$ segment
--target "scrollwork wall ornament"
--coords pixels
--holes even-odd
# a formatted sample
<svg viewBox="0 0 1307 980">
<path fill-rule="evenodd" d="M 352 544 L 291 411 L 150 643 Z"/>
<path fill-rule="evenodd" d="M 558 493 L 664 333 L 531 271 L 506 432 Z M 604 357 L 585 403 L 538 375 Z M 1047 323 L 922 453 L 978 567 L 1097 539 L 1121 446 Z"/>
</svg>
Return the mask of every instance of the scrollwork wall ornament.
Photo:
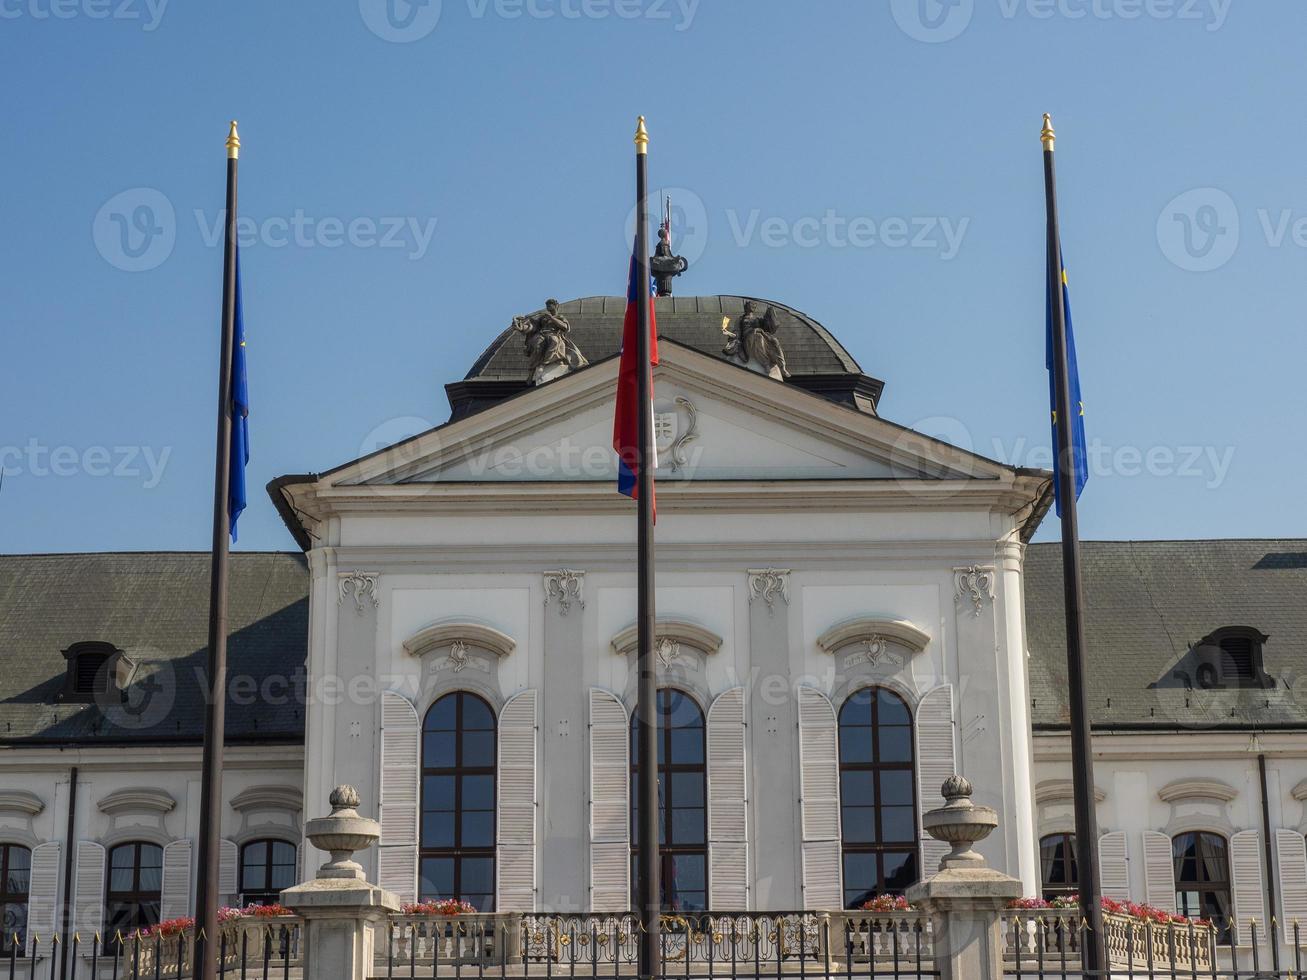
<svg viewBox="0 0 1307 980">
<path fill-rule="evenodd" d="M 995 568 L 991 566 L 975 566 L 955 568 L 955 598 L 972 602 L 974 616 L 980 614 L 986 601 L 992 602 L 995 597 Z"/>
<path fill-rule="evenodd" d="M 656 655 L 660 665 L 667 670 L 680 660 L 681 649 L 680 644 L 677 640 L 667 637 L 658 637 L 656 644 Z"/>
<path fill-rule="evenodd" d="M 355 570 L 339 573 L 338 584 L 338 605 L 342 604 L 347 597 L 352 598 L 355 606 L 356 613 L 362 615 L 365 609 L 365 601 L 370 600 L 374 608 L 380 604 L 377 589 L 377 582 L 381 573 Z"/>
<path fill-rule="evenodd" d="M 581 609 L 585 608 L 583 589 L 585 571 L 580 570 L 560 569 L 544 572 L 544 603 L 547 608 L 552 598 L 558 601 L 560 615 L 567 615 L 573 602 L 577 603 Z"/>
<path fill-rule="evenodd" d="M 454 673 L 458 673 L 465 669 L 468 663 L 467 645 L 462 641 L 455 641 L 450 647 L 449 661 L 451 668 Z"/>
<path fill-rule="evenodd" d="M 775 601 L 778 597 L 788 605 L 790 601 L 789 582 L 790 569 L 766 568 L 766 569 L 748 569 L 749 595 L 750 602 L 760 599 L 766 603 L 770 615 L 774 612 Z"/>
<path fill-rule="evenodd" d="M 685 452 L 685 445 L 698 438 L 699 434 L 697 430 L 697 410 L 691 401 L 684 396 L 676 396 L 675 404 L 686 411 L 688 418 L 688 424 L 684 432 L 679 435 L 671 449 L 672 465 L 673 472 L 678 471 L 688 462 Z"/>
</svg>

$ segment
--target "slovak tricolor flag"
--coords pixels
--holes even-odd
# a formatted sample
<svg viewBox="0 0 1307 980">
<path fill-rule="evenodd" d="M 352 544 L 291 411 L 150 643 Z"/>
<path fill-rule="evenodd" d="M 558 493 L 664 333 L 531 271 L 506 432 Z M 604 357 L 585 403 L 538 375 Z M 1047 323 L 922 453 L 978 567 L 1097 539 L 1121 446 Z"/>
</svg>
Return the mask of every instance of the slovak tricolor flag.
<svg viewBox="0 0 1307 980">
<path fill-rule="evenodd" d="M 658 365 L 657 336 L 654 299 L 650 283 L 639 284 L 639 273 L 636 255 L 633 249 L 628 286 L 628 302 L 625 313 L 614 425 L 613 446 L 618 455 L 618 491 L 634 499 L 638 497 L 638 480 L 640 456 L 638 388 L 640 366 L 638 362 L 638 302 L 649 302 L 650 337 L 649 342 L 650 365 Z M 648 441 L 652 455 L 651 464 L 656 469 L 657 461 L 652 430 Z M 649 418 L 652 429 L 653 416 L 651 403 Z M 649 396 L 652 400 L 652 378 Z"/>
</svg>

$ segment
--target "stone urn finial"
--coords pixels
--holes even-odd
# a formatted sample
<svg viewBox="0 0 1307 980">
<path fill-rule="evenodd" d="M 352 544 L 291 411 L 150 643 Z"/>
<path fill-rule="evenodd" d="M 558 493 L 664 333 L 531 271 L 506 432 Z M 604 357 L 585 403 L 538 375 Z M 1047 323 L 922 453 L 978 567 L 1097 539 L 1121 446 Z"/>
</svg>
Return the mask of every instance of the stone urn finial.
<svg viewBox="0 0 1307 980">
<path fill-rule="evenodd" d="M 353 786 L 342 785 L 335 788 L 330 795 L 331 815 L 308 821 L 305 827 L 306 835 L 314 847 L 330 853 L 332 859 L 320 867 L 317 875 L 318 879 L 364 879 L 365 875 L 361 866 L 352 859 L 353 854 L 374 844 L 380 837 L 380 827 L 376 821 L 361 816 L 356 812 L 362 798 Z"/>
<path fill-rule="evenodd" d="M 991 807 L 975 805 L 971 799 L 973 787 L 970 781 L 959 775 L 953 775 L 942 784 L 941 793 L 946 802 L 944 806 L 926 812 L 923 816 L 923 828 L 934 838 L 950 845 L 953 850 L 940 861 L 940 869 L 976 869 L 985 867 L 984 858 L 972 848 L 973 844 L 986 838 L 998 825 L 997 812 Z"/>
</svg>

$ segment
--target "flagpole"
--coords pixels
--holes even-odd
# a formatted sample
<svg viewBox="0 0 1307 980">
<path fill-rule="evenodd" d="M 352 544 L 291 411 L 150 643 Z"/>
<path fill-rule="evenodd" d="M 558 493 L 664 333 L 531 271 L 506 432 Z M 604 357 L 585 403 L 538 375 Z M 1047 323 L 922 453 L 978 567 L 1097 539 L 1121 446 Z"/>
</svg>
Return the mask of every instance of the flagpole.
<svg viewBox="0 0 1307 980">
<path fill-rule="evenodd" d="M 220 838 L 225 714 L 229 533 L 228 499 L 230 484 L 231 397 L 235 324 L 237 175 L 240 140 L 233 120 L 226 143 L 227 153 L 225 231 L 212 542 L 206 706 L 202 770 L 201 812 L 197 866 L 194 960 L 197 980 L 214 980 L 220 950 L 217 913 L 220 866 Z"/>
<path fill-rule="evenodd" d="M 635 243 L 638 377 L 637 400 L 639 417 L 637 626 L 638 630 L 638 695 L 636 712 L 638 740 L 638 916 L 641 927 L 639 973 L 642 978 L 653 978 L 659 971 L 661 898 L 660 893 L 657 684 L 653 648 L 655 637 L 655 595 L 653 509 L 654 504 L 653 467 L 652 370 L 650 360 L 650 257 L 647 205 L 647 154 L 649 139 L 642 115 L 635 134 L 636 156 L 637 225 Z"/>
<path fill-rule="evenodd" d="M 1097 851 L 1098 837 L 1090 719 L 1084 676 L 1085 634 L 1077 507 L 1076 460 L 1072 442 L 1072 426 L 1081 406 L 1073 406 L 1071 396 L 1054 154 L 1055 135 L 1049 114 L 1045 114 L 1042 134 L 1047 217 L 1048 294 L 1052 325 L 1057 454 L 1059 459 L 1057 492 L 1061 511 L 1063 574 L 1071 729 L 1077 880 L 1082 918 L 1087 930 L 1081 949 L 1083 971 L 1086 977 L 1098 977 L 1106 964 Z"/>
</svg>

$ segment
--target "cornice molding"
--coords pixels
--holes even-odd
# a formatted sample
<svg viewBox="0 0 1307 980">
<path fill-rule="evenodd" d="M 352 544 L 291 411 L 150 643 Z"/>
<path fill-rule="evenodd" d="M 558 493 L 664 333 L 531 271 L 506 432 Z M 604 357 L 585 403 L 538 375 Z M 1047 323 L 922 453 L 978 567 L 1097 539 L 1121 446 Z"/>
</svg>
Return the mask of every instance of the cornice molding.
<svg viewBox="0 0 1307 980">
<path fill-rule="evenodd" d="M 148 812 L 167 813 L 176 808 L 176 800 L 164 790 L 147 787 L 132 787 L 115 791 L 100 799 L 96 805 L 100 811 L 111 815 L 133 812 Z"/>
<path fill-rule="evenodd" d="M 250 787 L 237 794 L 230 802 L 231 808 L 238 812 L 273 809 L 295 812 L 301 812 L 303 805 L 302 791 L 294 787 L 276 784 L 264 784 Z"/>
<path fill-rule="evenodd" d="M 924 650 L 931 640 L 931 635 L 908 621 L 873 617 L 859 617 L 836 624 L 817 638 L 818 647 L 826 653 L 833 654 L 850 645 L 857 643 L 873 645 L 887 641 L 892 641 L 906 647 L 915 653 Z"/>
<path fill-rule="evenodd" d="M 1158 790 L 1158 798 L 1164 802 L 1171 803 L 1186 801 L 1208 801 L 1231 802 L 1238 794 L 1238 790 L 1226 783 L 1216 779 L 1196 778 L 1175 780 Z"/>
<path fill-rule="evenodd" d="M 427 626 L 403 642 L 403 649 L 412 656 L 419 657 L 440 648 L 450 646 L 458 642 L 490 651 L 501 658 L 510 655 L 516 647 L 516 641 L 504 633 L 488 625 L 471 621 L 444 621 Z"/>
<path fill-rule="evenodd" d="M 669 619 L 659 619 L 656 624 L 655 634 L 656 644 L 670 643 L 675 644 L 683 644 L 709 655 L 716 653 L 721 647 L 723 639 L 703 626 L 683 620 Z M 635 651 L 638 644 L 638 624 L 632 624 L 615 635 L 611 641 L 611 648 L 619 655 L 627 655 Z"/>
<path fill-rule="evenodd" d="M 1075 798 L 1074 789 L 1074 784 L 1072 780 L 1046 780 L 1038 783 L 1035 788 L 1035 800 L 1037 805 L 1048 805 L 1062 803 L 1073 803 Z M 1106 798 L 1106 793 L 1101 787 L 1095 786 L 1094 791 L 1095 803 L 1102 803 Z"/>
<path fill-rule="evenodd" d="M 0 790 L 0 812 L 24 814 L 30 816 L 35 816 L 41 813 L 45 808 L 45 803 L 41 798 L 32 793 L 22 790 L 11 789 L 7 790 Z"/>
</svg>

